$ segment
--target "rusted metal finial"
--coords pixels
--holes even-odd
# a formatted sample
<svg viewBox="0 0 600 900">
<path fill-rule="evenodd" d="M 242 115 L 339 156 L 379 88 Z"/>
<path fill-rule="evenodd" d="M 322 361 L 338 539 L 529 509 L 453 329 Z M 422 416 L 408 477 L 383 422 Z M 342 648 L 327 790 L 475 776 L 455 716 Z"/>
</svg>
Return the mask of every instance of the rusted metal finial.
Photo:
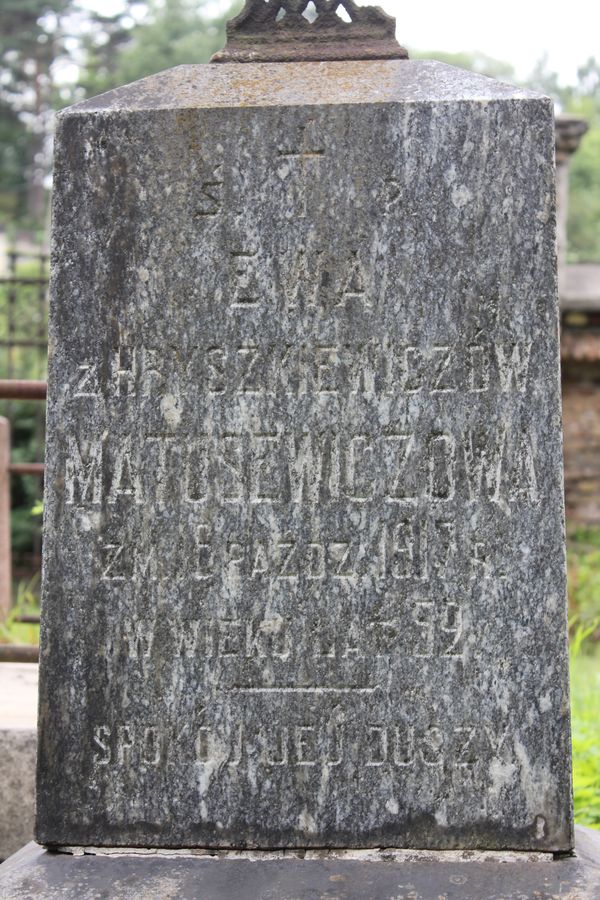
<svg viewBox="0 0 600 900">
<path fill-rule="evenodd" d="M 239 15 L 227 23 L 227 42 L 225 48 L 212 57 L 212 62 L 255 62 L 314 61 L 360 59 L 408 59 L 408 52 L 395 40 L 395 19 L 378 7 L 359 7 L 351 0 L 246 0 L 245 6 Z"/>
</svg>

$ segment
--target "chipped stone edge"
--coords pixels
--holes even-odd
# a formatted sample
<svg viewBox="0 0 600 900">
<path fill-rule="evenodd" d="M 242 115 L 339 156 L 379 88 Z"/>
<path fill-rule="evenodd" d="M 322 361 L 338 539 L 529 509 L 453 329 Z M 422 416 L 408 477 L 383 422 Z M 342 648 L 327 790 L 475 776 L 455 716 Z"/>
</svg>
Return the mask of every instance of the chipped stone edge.
<svg viewBox="0 0 600 900">
<path fill-rule="evenodd" d="M 312 850 L 292 849 L 266 850 L 221 850 L 204 848 L 186 849 L 117 847 L 104 847 L 63 845 L 54 847 L 52 851 L 80 857 L 87 855 L 113 857 L 160 858 L 191 858 L 257 861 L 272 860 L 324 860 L 411 863 L 418 862 L 465 863 L 546 863 L 554 861 L 556 855 L 551 852 L 535 851 L 455 850 L 424 850 L 395 848 L 367 849 L 330 849 Z"/>
</svg>

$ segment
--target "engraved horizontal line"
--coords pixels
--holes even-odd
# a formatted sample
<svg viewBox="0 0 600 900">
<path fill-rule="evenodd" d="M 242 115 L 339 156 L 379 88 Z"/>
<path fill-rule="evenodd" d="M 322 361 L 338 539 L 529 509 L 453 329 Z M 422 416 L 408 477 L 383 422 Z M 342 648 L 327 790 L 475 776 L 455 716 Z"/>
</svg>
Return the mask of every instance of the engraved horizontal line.
<svg viewBox="0 0 600 900">
<path fill-rule="evenodd" d="M 377 690 L 379 686 L 365 687 L 340 687 L 318 686 L 308 686 L 304 687 L 294 686 L 255 687 L 233 686 L 234 687 L 225 689 L 229 692 L 260 693 L 371 693 Z"/>
</svg>

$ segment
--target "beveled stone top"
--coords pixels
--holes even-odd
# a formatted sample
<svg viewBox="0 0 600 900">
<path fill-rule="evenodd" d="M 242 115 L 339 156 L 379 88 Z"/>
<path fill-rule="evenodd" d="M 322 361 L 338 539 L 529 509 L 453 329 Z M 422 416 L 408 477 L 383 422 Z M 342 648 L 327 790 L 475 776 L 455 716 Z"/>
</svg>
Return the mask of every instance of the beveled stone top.
<svg viewBox="0 0 600 900">
<path fill-rule="evenodd" d="M 352 61 L 285 63 L 260 63 L 208 65 L 182 65 L 135 82 L 70 107 L 65 114 L 84 113 L 100 111 L 232 107 L 336 105 L 374 103 L 456 101 L 462 100 L 487 101 L 502 99 L 540 99 L 538 94 L 433 60 L 356 60 Z"/>
</svg>

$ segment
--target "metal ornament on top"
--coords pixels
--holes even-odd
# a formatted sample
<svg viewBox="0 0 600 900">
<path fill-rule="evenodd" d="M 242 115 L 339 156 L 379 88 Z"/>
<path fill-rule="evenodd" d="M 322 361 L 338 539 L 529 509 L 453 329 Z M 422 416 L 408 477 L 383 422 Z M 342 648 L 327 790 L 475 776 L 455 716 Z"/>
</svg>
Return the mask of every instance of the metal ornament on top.
<svg viewBox="0 0 600 900">
<path fill-rule="evenodd" d="M 243 11 L 227 23 L 227 39 L 225 48 L 214 55 L 212 63 L 355 60 L 384 59 L 408 59 L 408 51 L 399 45 L 395 37 L 395 18 L 386 14 L 381 8 L 372 6 L 360 7 L 351 0 L 246 0 Z"/>
</svg>

